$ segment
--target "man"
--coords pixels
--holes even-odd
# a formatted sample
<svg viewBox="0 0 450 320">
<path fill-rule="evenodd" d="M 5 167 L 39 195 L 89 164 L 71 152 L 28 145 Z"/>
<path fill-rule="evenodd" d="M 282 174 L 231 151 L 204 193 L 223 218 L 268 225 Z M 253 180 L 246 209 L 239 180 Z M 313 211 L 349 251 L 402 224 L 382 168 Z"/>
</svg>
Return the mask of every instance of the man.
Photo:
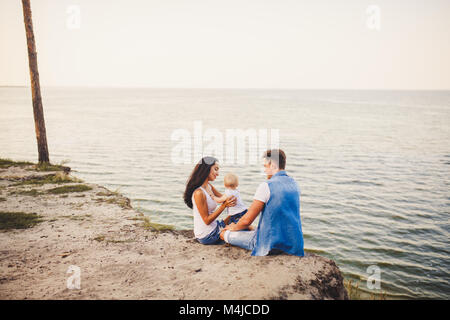
<svg viewBox="0 0 450 320">
<path fill-rule="evenodd" d="M 221 239 L 232 245 L 238 246 L 251 251 L 253 256 L 264 256 L 278 251 L 282 251 L 293 255 L 304 256 L 303 242 L 303 238 L 300 215 L 300 191 L 296 182 L 285 173 L 286 158 L 285 153 L 280 149 L 273 149 L 265 152 L 263 157 L 264 161 L 264 170 L 267 175 L 268 181 L 260 184 L 254 196 L 254 200 L 247 212 L 236 224 L 233 223 L 227 226 L 220 234 Z M 257 229 L 249 231 L 248 230 L 254 220 L 261 212 L 261 217 Z"/>
</svg>

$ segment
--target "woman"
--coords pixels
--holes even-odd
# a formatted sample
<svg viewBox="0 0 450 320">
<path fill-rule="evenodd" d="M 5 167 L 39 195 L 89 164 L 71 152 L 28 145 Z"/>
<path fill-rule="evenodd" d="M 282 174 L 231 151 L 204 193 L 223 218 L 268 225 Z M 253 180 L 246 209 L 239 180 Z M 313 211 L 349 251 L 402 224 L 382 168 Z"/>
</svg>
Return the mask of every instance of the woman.
<svg viewBox="0 0 450 320">
<path fill-rule="evenodd" d="M 220 241 L 220 231 L 226 225 L 221 221 L 217 221 L 218 216 L 223 212 L 226 207 L 230 207 L 235 205 L 236 200 L 234 196 L 230 197 L 216 209 L 217 205 L 210 195 L 213 194 L 218 197 L 223 196 L 208 182 L 214 181 L 219 174 L 219 169 L 218 160 L 213 157 L 203 157 L 195 167 L 187 183 L 184 195 L 184 201 L 189 208 L 193 209 L 194 223 L 194 233 L 197 240 L 201 243 L 207 245 L 216 243 Z"/>
</svg>

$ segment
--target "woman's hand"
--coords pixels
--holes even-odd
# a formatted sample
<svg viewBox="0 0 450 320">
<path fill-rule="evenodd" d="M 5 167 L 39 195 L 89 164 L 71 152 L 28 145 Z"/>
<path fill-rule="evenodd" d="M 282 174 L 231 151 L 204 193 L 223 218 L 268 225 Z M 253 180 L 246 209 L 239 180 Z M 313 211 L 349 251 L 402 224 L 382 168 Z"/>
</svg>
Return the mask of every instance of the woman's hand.
<svg viewBox="0 0 450 320">
<path fill-rule="evenodd" d="M 236 202 L 236 198 L 235 196 L 231 196 L 227 198 L 223 203 L 224 206 L 226 207 L 230 207 L 235 206 Z"/>
</svg>

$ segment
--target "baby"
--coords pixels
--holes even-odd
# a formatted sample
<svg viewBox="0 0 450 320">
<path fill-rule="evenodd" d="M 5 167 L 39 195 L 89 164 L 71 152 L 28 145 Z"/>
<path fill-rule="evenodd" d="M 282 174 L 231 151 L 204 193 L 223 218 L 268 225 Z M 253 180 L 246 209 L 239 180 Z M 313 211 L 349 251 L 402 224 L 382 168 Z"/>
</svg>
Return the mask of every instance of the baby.
<svg viewBox="0 0 450 320">
<path fill-rule="evenodd" d="M 224 220 L 225 224 L 237 223 L 242 216 L 247 212 L 247 207 L 243 203 L 240 196 L 240 193 L 237 187 L 239 183 L 237 176 L 231 173 L 227 173 L 224 178 L 225 193 L 222 197 L 218 197 L 212 194 L 212 198 L 218 203 L 224 202 L 228 197 L 233 196 L 236 198 L 236 205 L 232 207 L 227 207 L 228 215 Z"/>
</svg>

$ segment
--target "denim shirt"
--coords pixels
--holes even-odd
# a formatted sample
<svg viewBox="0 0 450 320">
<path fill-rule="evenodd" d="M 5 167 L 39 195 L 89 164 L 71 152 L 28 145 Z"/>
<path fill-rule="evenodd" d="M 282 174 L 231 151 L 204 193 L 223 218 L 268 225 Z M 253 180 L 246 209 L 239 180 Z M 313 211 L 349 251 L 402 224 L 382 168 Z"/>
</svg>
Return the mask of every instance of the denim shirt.
<svg viewBox="0 0 450 320">
<path fill-rule="evenodd" d="M 304 247 L 300 213 L 300 190 L 294 179 L 288 176 L 284 170 L 278 172 L 267 181 L 270 191 L 270 197 L 261 213 L 260 221 L 257 228 L 256 241 L 255 246 L 252 252 L 252 256 L 265 256 L 272 250 L 277 249 L 296 256 L 304 256 Z"/>
</svg>

